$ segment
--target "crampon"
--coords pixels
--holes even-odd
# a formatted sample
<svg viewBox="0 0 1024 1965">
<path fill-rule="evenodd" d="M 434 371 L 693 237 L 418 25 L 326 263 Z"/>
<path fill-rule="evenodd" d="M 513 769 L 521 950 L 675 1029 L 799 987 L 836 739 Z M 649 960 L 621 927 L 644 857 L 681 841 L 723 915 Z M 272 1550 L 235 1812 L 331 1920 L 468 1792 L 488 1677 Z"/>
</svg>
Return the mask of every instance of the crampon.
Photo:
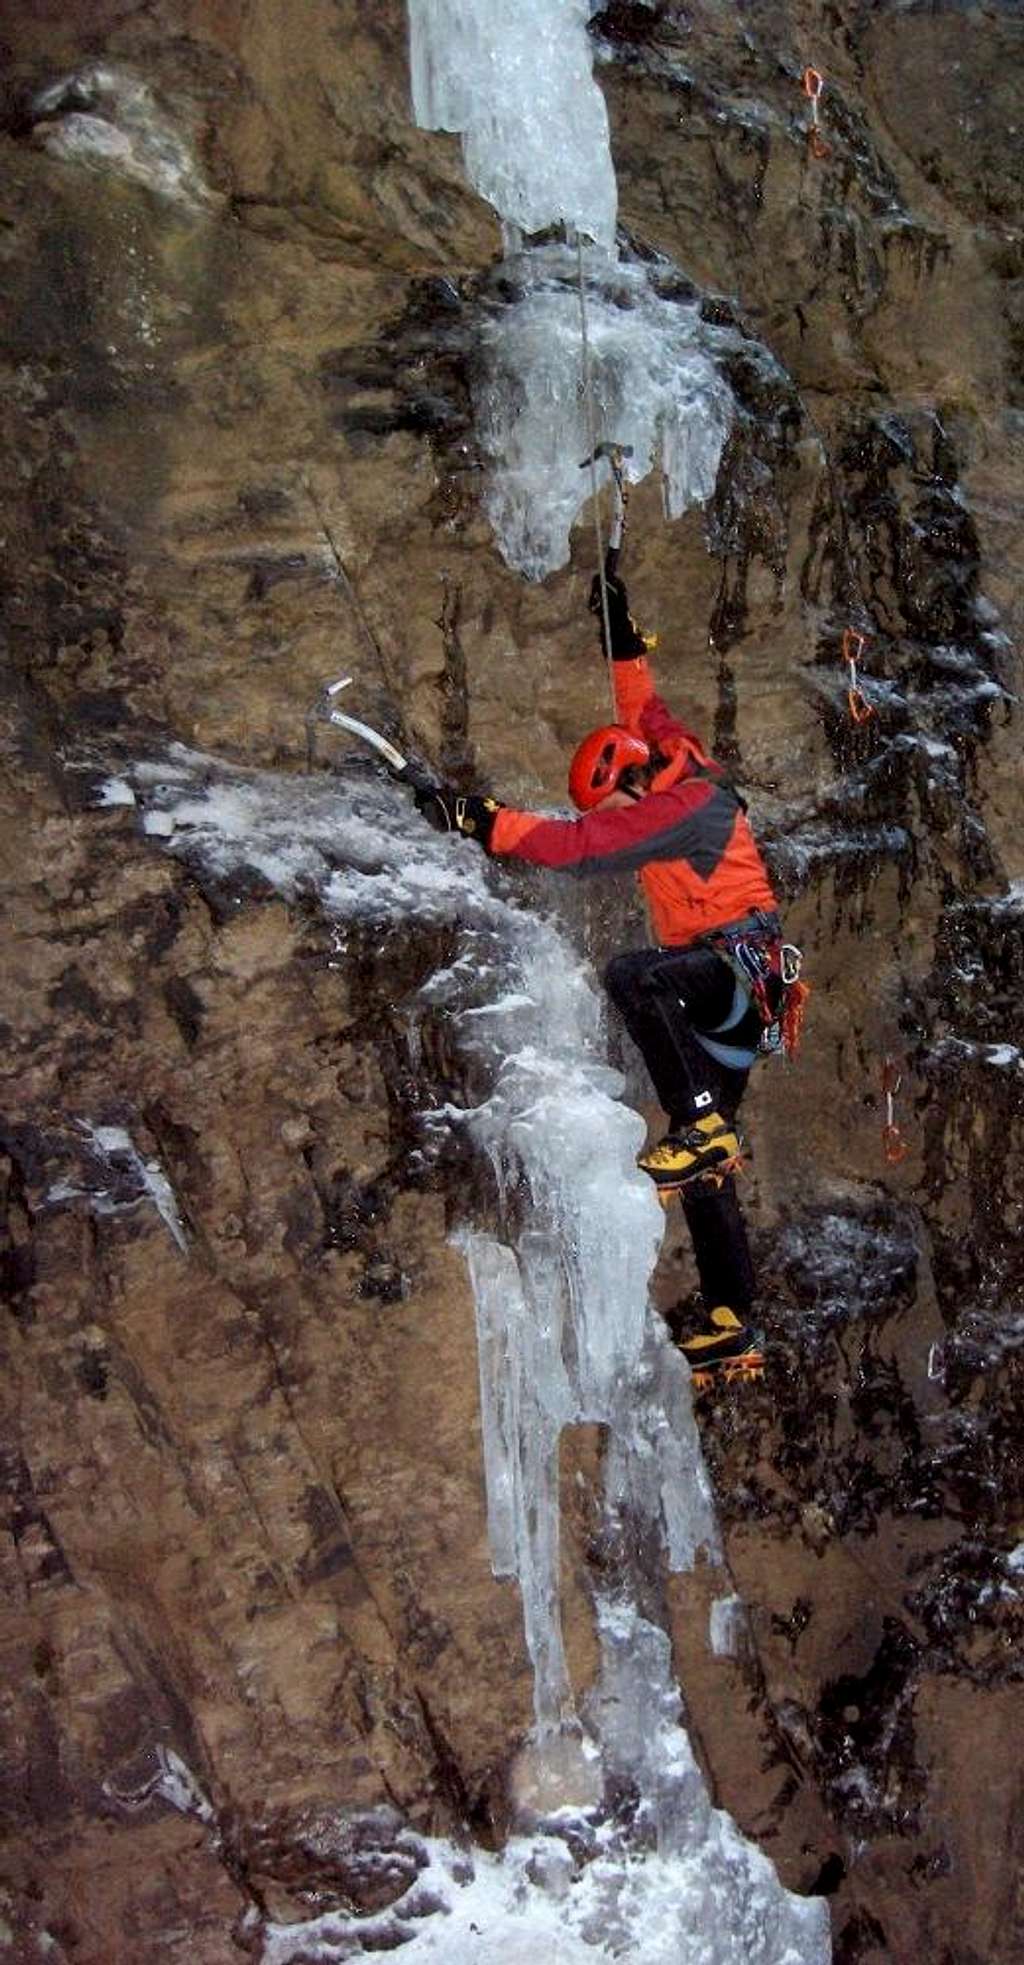
<svg viewBox="0 0 1024 1965">
<path fill-rule="evenodd" d="M 694 1392 L 706 1392 L 718 1384 L 729 1385 L 737 1382 L 751 1383 L 763 1377 L 765 1360 L 763 1350 L 759 1344 L 755 1344 L 751 1349 L 738 1356 L 707 1365 L 695 1365 L 691 1367 L 691 1383 Z"/>
<path fill-rule="evenodd" d="M 662 1207 L 667 1209 L 673 1199 L 690 1188 L 709 1183 L 719 1189 L 726 1179 L 739 1176 L 744 1172 L 747 1161 L 747 1157 L 742 1149 L 711 1168 L 697 1171 L 683 1178 L 673 1185 L 662 1181 L 657 1184 L 656 1191 Z"/>
</svg>

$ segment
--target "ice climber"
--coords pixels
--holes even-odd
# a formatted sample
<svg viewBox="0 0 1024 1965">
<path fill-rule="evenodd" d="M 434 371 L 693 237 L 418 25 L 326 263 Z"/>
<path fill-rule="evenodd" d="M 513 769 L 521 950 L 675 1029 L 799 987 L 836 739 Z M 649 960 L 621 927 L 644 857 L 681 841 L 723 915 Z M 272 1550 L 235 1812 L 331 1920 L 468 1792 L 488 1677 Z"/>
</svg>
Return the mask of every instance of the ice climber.
<svg viewBox="0 0 1024 1965">
<path fill-rule="evenodd" d="M 668 1122 L 666 1135 L 637 1158 L 664 1200 L 678 1191 L 691 1234 L 707 1318 L 680 1343 L 700 1381 L 719 1368 L 729 1376 L 756 1376 L 763 1367 L 759 1344 L 748 1323 L 756 1284 L 734 1177 L 743 1151 L 735 1117 L 756 1057 L 794 1044 L 806 988 L 798 982 L 799 953 L 783 942 L 777 902 L 738 793 L 693 732 L 673 716 L 655 690 L 646 641 L 631 616 L 614 543 L 605 557 L 605 585 L 617 721 L 586 735 L 569 764 L 569 793 L 582 816 L 574 820 L 540 816 L 444 785 L 417 793 L 416 803 L 434 826 L 473 838 L 495 857 L 509 857 L 573 874 L 635 873 L 646 897 L 655 945 L 620 953 L 606 967 L 605 987 L 642 1055 Z M 589 602 L 605 636 L 600 577 L 596 575 Z"/>
</svg>

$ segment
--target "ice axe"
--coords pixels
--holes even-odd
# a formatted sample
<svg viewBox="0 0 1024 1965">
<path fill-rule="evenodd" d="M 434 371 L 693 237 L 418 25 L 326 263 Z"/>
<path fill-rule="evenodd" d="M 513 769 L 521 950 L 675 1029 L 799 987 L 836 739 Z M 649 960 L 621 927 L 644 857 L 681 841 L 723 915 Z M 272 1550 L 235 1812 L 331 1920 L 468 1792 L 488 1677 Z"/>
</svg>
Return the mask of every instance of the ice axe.
<svg viewBox="0 0 1024 1965">
<path fill-rule="evenodd" d="M 625 460 L 633 456 L 633 446 L 612 441 L 601 441 L 580 464 L 580 469 L 590 469 L 593 495 L 595 499 L 595 514 L 597 489 L 596 465 L 600 460 L 608 460 L 615 488 L 616 515 L 611 544 L 618 546 L 621 542 L 621 534 L 624 529 L 628 494 L 622 467 Z"/>
<path fill-rule="evenodd" d="M 609 461 L 612 472 L 621 491 L 622 479 L 622 462 L 633 455 L 633 446 L 602 440 L 581 462 L 579 468 L 585 470 L 605 458 Z"/>
<path fill-rule="evenodd" d="M 351 676 L 344 676 L 323 686 L 306 719 L 308 766 L 313 767 L 316 723 L 325 722 L 334 728 L 343 729 L 373 749 L 383 760 L 392 776 L 415 791 L 428 792 L 436 789 L 436 780 L 421 766 L 408 760 L 387 738 L 363 721 L 342 712 L 334 704 L 334 698 L 354 681 Z"/>
</svg>

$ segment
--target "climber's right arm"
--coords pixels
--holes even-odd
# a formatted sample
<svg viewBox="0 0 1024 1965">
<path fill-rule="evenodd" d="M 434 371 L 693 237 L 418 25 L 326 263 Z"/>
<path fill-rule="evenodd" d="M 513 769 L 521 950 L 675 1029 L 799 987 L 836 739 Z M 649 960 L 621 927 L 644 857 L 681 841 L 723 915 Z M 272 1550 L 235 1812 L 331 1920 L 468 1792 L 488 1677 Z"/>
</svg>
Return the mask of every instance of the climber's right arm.
<svg viewBox="0 0 1024 1965">
<path fill-rule="evenodd" d="M 637 871 L 651 861 L 687 857 L 701 849 L 705 823 L 701 813 L 713 791 L 707 780 L 696 780 L 667 794 L 651 794 L 628 807 L 598 808 L 577 819 L 552 818 L 503 806 L 499 809 L 490 832 L 489 851 L 495 857 L 511 857 L 578 876 Z"/>
</svg>

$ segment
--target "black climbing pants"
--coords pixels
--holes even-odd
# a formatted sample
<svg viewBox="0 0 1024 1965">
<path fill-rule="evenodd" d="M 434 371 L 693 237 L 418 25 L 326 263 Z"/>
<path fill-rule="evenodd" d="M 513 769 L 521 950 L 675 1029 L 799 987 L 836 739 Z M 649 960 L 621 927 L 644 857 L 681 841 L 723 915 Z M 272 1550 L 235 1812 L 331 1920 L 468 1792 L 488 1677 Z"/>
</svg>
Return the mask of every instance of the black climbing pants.
<svg viewBox="0 0 1024 1965">
<path fill-rule="evenodd" d="M 731 1069 L 715 1061 L 696 1039 L 695 1030 L 712 1031 L 728 1017 L 734 1001 L 734 977 L 730 966 L 710 949 L 651 948 L 623 953 L 608 963 L 604 986 L 641 1053 L 672 1132 L 685 1130 L 704 1112 L 718 1111 L 725 1119 L 734 1119 L 746 1087 L 749 1071 Z M 708 1309 L 724 1304 L 741 1314 L 748 1310 L 755 1293 L 753 1267 L 733 1177 L 720 1184 L 699 1180 L 681 1190 L 682 1207 L 691 1233 L 702 1293 Z M 755 1046 L 762 1026 L 754 1008 L 722 1039 L 730 1044 Z"/>
</svg>

